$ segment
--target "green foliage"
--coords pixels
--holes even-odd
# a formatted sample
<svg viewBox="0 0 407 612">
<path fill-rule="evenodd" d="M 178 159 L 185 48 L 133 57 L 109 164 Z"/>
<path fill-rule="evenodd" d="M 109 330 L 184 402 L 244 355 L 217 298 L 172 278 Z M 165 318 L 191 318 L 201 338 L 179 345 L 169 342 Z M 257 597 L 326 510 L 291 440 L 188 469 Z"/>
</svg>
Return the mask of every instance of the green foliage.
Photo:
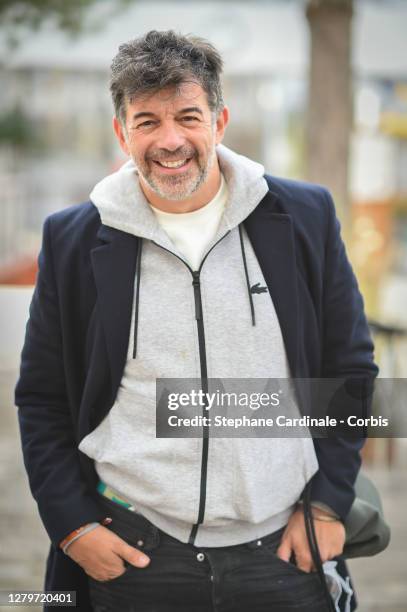
<svg viewBox="0 0 407 612">
<path fill-rule="evenodd" d="M 20 149 L 26 149 L 34 146 L 36 142 L 32 122 L 18 105 L 0 115 L 0 145 L 10 145 Z"/>
<path fill-rule="evenodd" d="M 45 22 L 50 23 L 74 37 L 90 29 L 97 29 L 103 26 L 105 21 L 130 4 L 131 0 L 0 0 L 0 21 L 7 34 L 7 42 L 11 47 L 18 45 L 21 35 L 21 29 L 38 30 Z M 92 7 L 96 10 L 91 11 Z"/>
<path fill-rule="evenodd" d="M 81 29 L 81 23 L 85 11 L 97 0 L 0 0 L 0 17 L 3 23 L 16 26 L 26 25 L 34 29 L 38 28 L 45 19 L 51 19 L 55 21 L 58 27 L 69 31 L 76 32 Z"/>
</svg>

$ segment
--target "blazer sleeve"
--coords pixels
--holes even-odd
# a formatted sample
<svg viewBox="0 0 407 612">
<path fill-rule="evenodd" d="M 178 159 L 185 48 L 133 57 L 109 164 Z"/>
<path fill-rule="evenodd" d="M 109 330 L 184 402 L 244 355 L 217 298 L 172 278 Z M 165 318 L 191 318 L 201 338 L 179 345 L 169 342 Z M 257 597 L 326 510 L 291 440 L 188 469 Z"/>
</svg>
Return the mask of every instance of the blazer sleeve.
<svg viewBox="0 0 407 612">
<path fill-rule="evenodd" d="M 328 217 L 328 229 L 326 242 L 323 305 L 323 336 L 321 378 L 344 378 L 353 389 L 352 397 L 365 395 L 368 412 L 370 408 L 371 391 L 374 379 L 377 375 L 378 369 L 373 360 L 373 345 L 364 311 L 363 299 L 358 288 L 358 284 L 348 259 L 340 233 L 340 224 L 336 217 L 334 203 L 328 191 L 324 190 L 324 197 L 327 205 Z M 346 437 L 315 438 L 314 445 L 319 465 L 319 469 L 311 481 L 311 500 L 321 502 L 330 508 L 344 520 L 347 515 L 355 498 L 354 485 L 361 463 L 360 453 L 366 438 L 345 435 Z M 354 405 L 355 401 L 350 401 L 350 405 Z"/>
<path fill-rule="evenodd" d="M 100 521 L 103 517 L 97 504 L 86 488 L 86 482 L 81 471 L 72 418 L 70 412 L 64 373 L 64 344 L 61 331 L 60 314 L 56 284 L 53 269 L 51 217 L 44 224 L 42 247 L 38 260 L 39 270 L 32 300 L 21 359 L 20 376 L 15 389 L 15 403 L 18 408 L 18 416 L 24 461 L 32 494 L 38 505 L 39 513 L 51 540 L 56 546 L 69 533 L 87 522 Z"/>
</svg>

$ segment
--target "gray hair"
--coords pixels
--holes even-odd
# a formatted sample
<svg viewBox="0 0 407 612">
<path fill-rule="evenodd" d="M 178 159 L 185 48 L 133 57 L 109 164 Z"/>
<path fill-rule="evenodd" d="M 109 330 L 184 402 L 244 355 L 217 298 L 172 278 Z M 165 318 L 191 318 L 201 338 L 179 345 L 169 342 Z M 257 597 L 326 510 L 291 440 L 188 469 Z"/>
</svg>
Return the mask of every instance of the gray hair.
<svg viewBox="0 0 407 612">
<path fill-rule="evenodd" d="M 156 92 L 164 88 L 173 87 L 178 88 L 182 83 L 191 82 L 198 83 L 206 93 L 209 109 L 216 115 L 221 111 L 224 105 L 220 78 L 223 66 L 223 62 L 219 54 L 213 45 L 204 39 L 190 35 L 184 36 L 171 31 L 159 31 L 153 30 L 141 37 L 120 45 L 119 51 L 112 61 L 110 79 L 110 89 L 117 118 L 124 124 L 126 115 L 126 103 L 133 100 L 138 96 Z"/>
</svg>

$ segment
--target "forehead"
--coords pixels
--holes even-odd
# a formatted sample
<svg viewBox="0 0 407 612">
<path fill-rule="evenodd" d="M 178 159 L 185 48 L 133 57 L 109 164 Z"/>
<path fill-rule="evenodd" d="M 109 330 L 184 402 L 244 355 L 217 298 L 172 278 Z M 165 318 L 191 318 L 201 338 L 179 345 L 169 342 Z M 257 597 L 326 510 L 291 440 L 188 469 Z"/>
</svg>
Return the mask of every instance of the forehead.
<svg viewBox="0 0 407 612">
<path fill-rule="evenodd" d="M 193 106 L 197 106 L 204 112 L 210 112 L 207 100 L 207 96 L 200 84 L 189 82 L 175 86 L 164 88 L 151 94 L 145 94 L 136 97 L 127 102 L 127 109 L 128 115 L 141 112 L 148 112 L 157 114 L 174 113 L 179 112 L 181 109 Z"/>
</svg>

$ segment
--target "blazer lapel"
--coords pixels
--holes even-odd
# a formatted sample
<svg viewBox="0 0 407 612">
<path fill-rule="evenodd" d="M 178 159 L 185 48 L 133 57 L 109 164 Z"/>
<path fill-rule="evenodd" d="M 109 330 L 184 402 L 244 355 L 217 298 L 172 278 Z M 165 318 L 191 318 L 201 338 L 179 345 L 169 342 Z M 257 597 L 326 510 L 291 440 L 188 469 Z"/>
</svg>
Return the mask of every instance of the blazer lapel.
<svg viewBox="0 0 407 612">
<path fill-rule="evenodd" d="M 297 376 L 299 317 L 296 261 L 294 235 L 291 215 L 275 212 L 278 196 L 269 191 L 262 201 L 245 221 L 245 226 L 261 268 L 278 317 L 286 349 L 292 376 Z"/>
<path fill-rule="evenodd" d="M 138 238 L 124 232 L 102 225 L 96 236 L 105 243 L 91 250 L 91 258 L 97 292 L 98 306 L 105 335 L 108 355 L 112 378 L 113 394 L 115 398 L 121 380 L 126 361 L 130 330 L 133 299 Z"/>
</svg>

